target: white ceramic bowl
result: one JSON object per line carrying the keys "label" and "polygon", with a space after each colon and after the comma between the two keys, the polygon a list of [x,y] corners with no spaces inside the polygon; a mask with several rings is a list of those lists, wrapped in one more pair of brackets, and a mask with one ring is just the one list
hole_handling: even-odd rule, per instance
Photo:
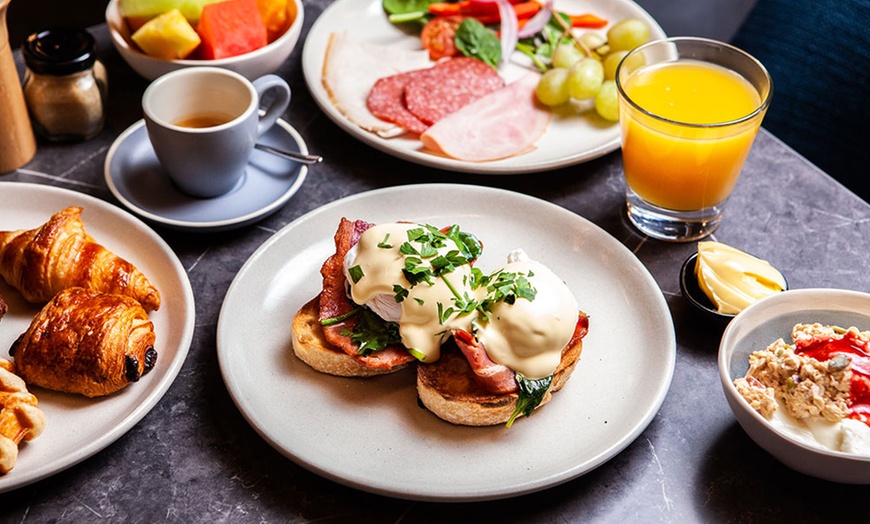
{"label": "white ceramic bowl", "polygon": [[165,60],[149,56],[143,53],[132,43],[131,34],[118,9],[118,0],[110,0],[106,10],[106,20],[114,46],[129,65],[139,74],[148,80],[152,80],[168,72],[186,67],[206,65],[225,68],[239,73],[252,80],[275,71],[290,55],[299,39],[304,19],[304,10],[301,0],[290,0],[288,11],[295,8],[295,17],[293,23],[279,38],[262,48],[239,56],[213,60]]}
{"label": "white ceramic bowl", "polygon": [[723,389],[728,402],[740,425],[757,444],[788,467],[808,475],[827,480],[851,484],[870,484],[870,458],[809,446],[775,428],[743,399],[733,384],[734,379],[744,376],[749,367],[748,358],[752,352],[765,348],[779,337],[789,341],[792,327],[799,323],[819,323],[844,327],[854,326],[862,330],[870,330],[870,294],[854,291],[831,289],[801,289],[786,291],[763,299],[751,305],[735,317],[725,330],[720,344],[718,362]]}

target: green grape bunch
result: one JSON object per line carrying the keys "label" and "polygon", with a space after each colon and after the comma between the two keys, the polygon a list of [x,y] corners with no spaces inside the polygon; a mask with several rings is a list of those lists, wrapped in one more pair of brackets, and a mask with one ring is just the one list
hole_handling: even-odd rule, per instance
{"label": "green grape bunch", "polygon": [[[647,42],[650,36],[650,28],[644,21],[629,17],[613,25],[606,33],[606,38],[595,32],[586,32],[573,39],[562,42],[553,50],[549,67],[543,74],[536,89],[537,98],[543,105],[555,107],[574,101],[589,101],[599,116],[609,121],[618,121],[618,104],[615,74],[618,65],[632,49]],[[630,67],[635,68],[644,65],[643,55],[633,55]]]}

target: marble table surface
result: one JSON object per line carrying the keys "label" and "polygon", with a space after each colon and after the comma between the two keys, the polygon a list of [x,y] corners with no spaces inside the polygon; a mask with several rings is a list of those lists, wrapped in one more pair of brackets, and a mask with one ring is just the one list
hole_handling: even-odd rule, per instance
{"label": "marble table surface", "polygon": [[[313,167],[299,192],[276,213],[253,225],[224,233],[194,234],[153,227],[178,255],[195,292],[196,320],[193,341],[181,372],[160,402],[135,427],[99,453],[44,480],[0,494],[0,522],[439,522],[477,519],[540,522],[832,521],[853,515],[854,501],[866,493],[866,487],[840,485],[808,477],[786,468],[753,443],[736,422],[724,399],[715,359],[723,327],[697,315],[681,297],[678,281],[679,264],[695,249],[695,244],[664,243],[640,235],[624,221],[622,162],[618,152],[575,166],[534,175],[488,176],[454,173],[407,163],[371,148],[341,131],[315,104],[301,75],[301,44],[277,72],[293,86],[294,98],[284,118],[299,131],[312,151],[324,154],[326,161]],[[295,219],[327,203],[374,188],[428,182],[472,184],[509,189],[550,201],[590,220],[628,247],[650,271],[666,299],[676,330],[677,354],[672,384],[662,406],[646,430],[617,456],[578,478],[532,494],[484,502],[440,503],[399,499],[368,493],[325,479],[282,456],[254,431],[234,404],[222,380],[216,353],[216,327],[223,298],[236,272],[262,243]],[[829,287],[870,292],[870,275],[865,268],[870,250],[870,206],[762,129],[715,238],[768,259],[786,274],[792,288]],[[44,184],[82,192],[116,204],[103,179],[103,163],[114,139],[142,116],[139,101],[148,81],[137,76],[110,46],[104,26],[91,28],[110,76],[107,126],[99,136],[82,144],[40,144],[36,157],[20,170],[0,175],[0,181]],[[304,37],[328,0],[306,1]]]}

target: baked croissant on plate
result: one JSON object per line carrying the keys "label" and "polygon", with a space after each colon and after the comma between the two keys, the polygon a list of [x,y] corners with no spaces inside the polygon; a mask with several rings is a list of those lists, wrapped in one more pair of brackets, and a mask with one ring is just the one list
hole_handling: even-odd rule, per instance
{"label": "baked croissant on plate", "polygon": [[105,293],[113,293],[130,296],[140,302],[147,312],[157,310],[160,305],[160,294],[154,285],[131,263],[116,255],[95,241],[86,231],[81,217],[82,207],[69,207],[55,214],[43,225],[35,229],[0,232],[0,274],[8,284],[17,289],[27,301],[34,303],[44,303],[66,288],[78,286]]}
{"label": "baked croissant on plate", "polygon": [[39,409],[36,397],[28,392],[24,381],[16,375],[13,363],[0,357],[0,474],[5,474],[13,468],[17,460],[18,454],[18,446],[21,441],[29,441],[39,436],[45,428],[45,417],[43,412]]}
{"label": "baked croissant on plate", "polygon": [[35,316],[30,326],[12,345],[9,351],[14,360],[18,375],[28,384],[64,392],[77,393],[90,397],[109,395],[136,381],[154,367],[157,356],[153,326],[142,306],[134,299],[122,295],[101,293],[82,288],[75,287],[60,292]]}

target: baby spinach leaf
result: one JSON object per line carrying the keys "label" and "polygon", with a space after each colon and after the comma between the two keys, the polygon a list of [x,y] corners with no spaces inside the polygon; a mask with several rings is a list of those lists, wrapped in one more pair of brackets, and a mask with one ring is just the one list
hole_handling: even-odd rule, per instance
{"label": "baby spinach leaf", "polygon": [[485,27],[482,23],[475,19],[470,17],[464,19],[461,23],[456,32],[455,39],[455,45],[465,56],[478,59],[496,69],[502,58],[501,42],[492,30]]}
{"label": "baby spinach leaf", "polygon": [[553,375],[540,379],[529,379],[517,372],[516,377],[519,388],[519,398],[515,409],[511,416],[507,422],[505,427],[510,428],[515,419],[521,415],[528,417],[539,406],[543,399],[553,380]]}

